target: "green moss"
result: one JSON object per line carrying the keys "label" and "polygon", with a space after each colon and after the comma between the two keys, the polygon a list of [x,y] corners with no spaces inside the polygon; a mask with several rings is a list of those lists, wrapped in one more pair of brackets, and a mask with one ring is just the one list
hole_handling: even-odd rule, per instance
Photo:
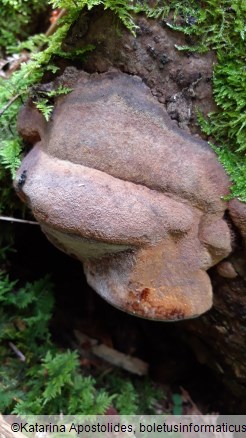
{"label": "green moss", "polygon": [[46,9],[48,5],[46,0],[0,0],[0,53],[3,52],[4,53],[8,52],[8,47],[14,45],[15,47],[18,39],[22,40],[27,38],[30,33],[30,29],[31,23],[32,18]]}
{"label": "green moss", "polygon": [[16,281],[10,281],[8,276],[0,270],[0,338],[1,342],[0,351],[1,368],[0,373],[0,409],[2,413],[14,413],[21,415],[57,414],[63,412],[70,414],[103,414],[110,405],[113,397],[108,395],[103,389],[96,389],[94,378],[82,376],[80,368],[79,357],[76,351],[61,351],[52,343],[49,328],[54,302],[52,292],[52,285],[47,277],[33,283],[28,283],[19,288]]}

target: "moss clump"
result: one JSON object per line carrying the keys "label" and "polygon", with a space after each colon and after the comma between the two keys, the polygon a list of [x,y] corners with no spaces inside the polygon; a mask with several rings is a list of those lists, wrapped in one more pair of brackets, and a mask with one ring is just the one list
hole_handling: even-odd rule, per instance
{"label": "moss clump", "polygon": [[35,16],[47,9],[48,3],[46,0],[0,0],[0,53],[4,53],[9,52],[9,46],[16,46],[17,40],[23,40],[27,38],[30,33],[31,21],[34,17],[35,22]]}
{"label": "moss clump", "polygon": [[26,283],[22,288],[18,287],[16,281],[10,281],[8,276],[0,270],[0,304],[1,329],[0,338],[1,342],[0,353],[1,364],[0,377],[0,409],[2,413],[15,413],[19,415],[36,415],[57,414],[61,412],[68,414],[103,414],[110,405],[113,397],[109,395],[102,389],[96,389],[95,380],[91,377],[85,377],[81,373],[78,355],[76,351],[61,351],[53,344],[49,330],[49,324],[52,313],[54,301],[51,291],[52,286],[48,278],[31,283]]}

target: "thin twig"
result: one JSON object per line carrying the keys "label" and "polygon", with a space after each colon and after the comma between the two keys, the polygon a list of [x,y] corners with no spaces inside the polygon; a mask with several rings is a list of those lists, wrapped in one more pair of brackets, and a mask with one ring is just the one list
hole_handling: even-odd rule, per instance
{"label": "thin twig", "polygon": [[9,342],[9,345],[10,347],[22,362],[25,362],[26,361],[26,357],[24,355],[12,342]]}
{"label": "thin twig", "polygon": [[18,94],[11,99],[9,101],[0,111],[0,118],[4,113],[15,101],[16,100],[22,95],[20,93]]}
{"label": "thin twig", "polygon": [[50,25],[48,29],[45,34],[46,37],[48,37],[52,35],[57,29],[60,24],[60,23],[57,22],[67,13],[67,11],[66,9],[62,9],[58,15],[56,21]]}
{"label": "thin twig", "polygon": [[0,216],[0,220],[4,221],[15,222],[28,224],[35,225],[39,225],[39,223],[35,221],[32,221],[26,220],[10,217],[4,216]]}

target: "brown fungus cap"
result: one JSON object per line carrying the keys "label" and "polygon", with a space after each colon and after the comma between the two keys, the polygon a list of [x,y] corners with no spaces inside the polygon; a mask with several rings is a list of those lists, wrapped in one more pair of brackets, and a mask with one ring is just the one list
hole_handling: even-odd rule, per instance
{"label": "brown fungus cap", "polygon": [[[199,316],[212,306],[212,290],[209,277],[205,271],[228,255],[231,250],[229,229],[223,217],[226,207],[222,197],[228,193],[229,181],[214,153],[205,142],[198,140],[178,129],[171,123],[162,104],[157,101],[140,78],[117,72],[90,75],[80,71],[74,79],[67,79],[65,74],[60,81],[74,88],[71,93],[57,99],[52,119],[46,124],[41,120],[35,108],[28,103],[21,111],[18,123],[20,133],[27,139],[29,128],[32,139],[41,139],[24,159],[16,177],[15,186],[18,193],[29,205],[48,238],[59,248],[82,261],[88,282],[103,298],[120,309],[141,317],[160,320],[174,320]],[[25,184],[18,182],[25,171]]]}

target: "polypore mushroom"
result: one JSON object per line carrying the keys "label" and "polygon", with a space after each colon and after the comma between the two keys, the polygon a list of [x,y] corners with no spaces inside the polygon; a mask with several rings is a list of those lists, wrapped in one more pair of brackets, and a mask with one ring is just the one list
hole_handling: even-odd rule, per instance
{"label": "polypore mushroom", "polygon": [[[52,119],[46,124],[42,116],[32,104],[26,104],[19,116],[19,129],[25,139],[40,139],[24,159],[16,176],[15,185],[17,192],[28,204],[49,240],[60,249],[82,261],[88,282],[102,297],[115,306],[127,312],[146,318],[160,320],[172,320],[195,317],[208,310],[212,304],[212,288],[206,270],[228,255],[231,250],[229,229],[223,217],[226,205],[221,196],[228,194],[228,178],[208,144],[183,132],[172,125],[162,105],[153,97],[149,88],[137,77],[121,73],[89,74],[82,72],[75,78],[66,81],[66,74],[60,82],[73,87],[73,92],[57,99]],[[19,184],[24,171],[25,183]]]}

